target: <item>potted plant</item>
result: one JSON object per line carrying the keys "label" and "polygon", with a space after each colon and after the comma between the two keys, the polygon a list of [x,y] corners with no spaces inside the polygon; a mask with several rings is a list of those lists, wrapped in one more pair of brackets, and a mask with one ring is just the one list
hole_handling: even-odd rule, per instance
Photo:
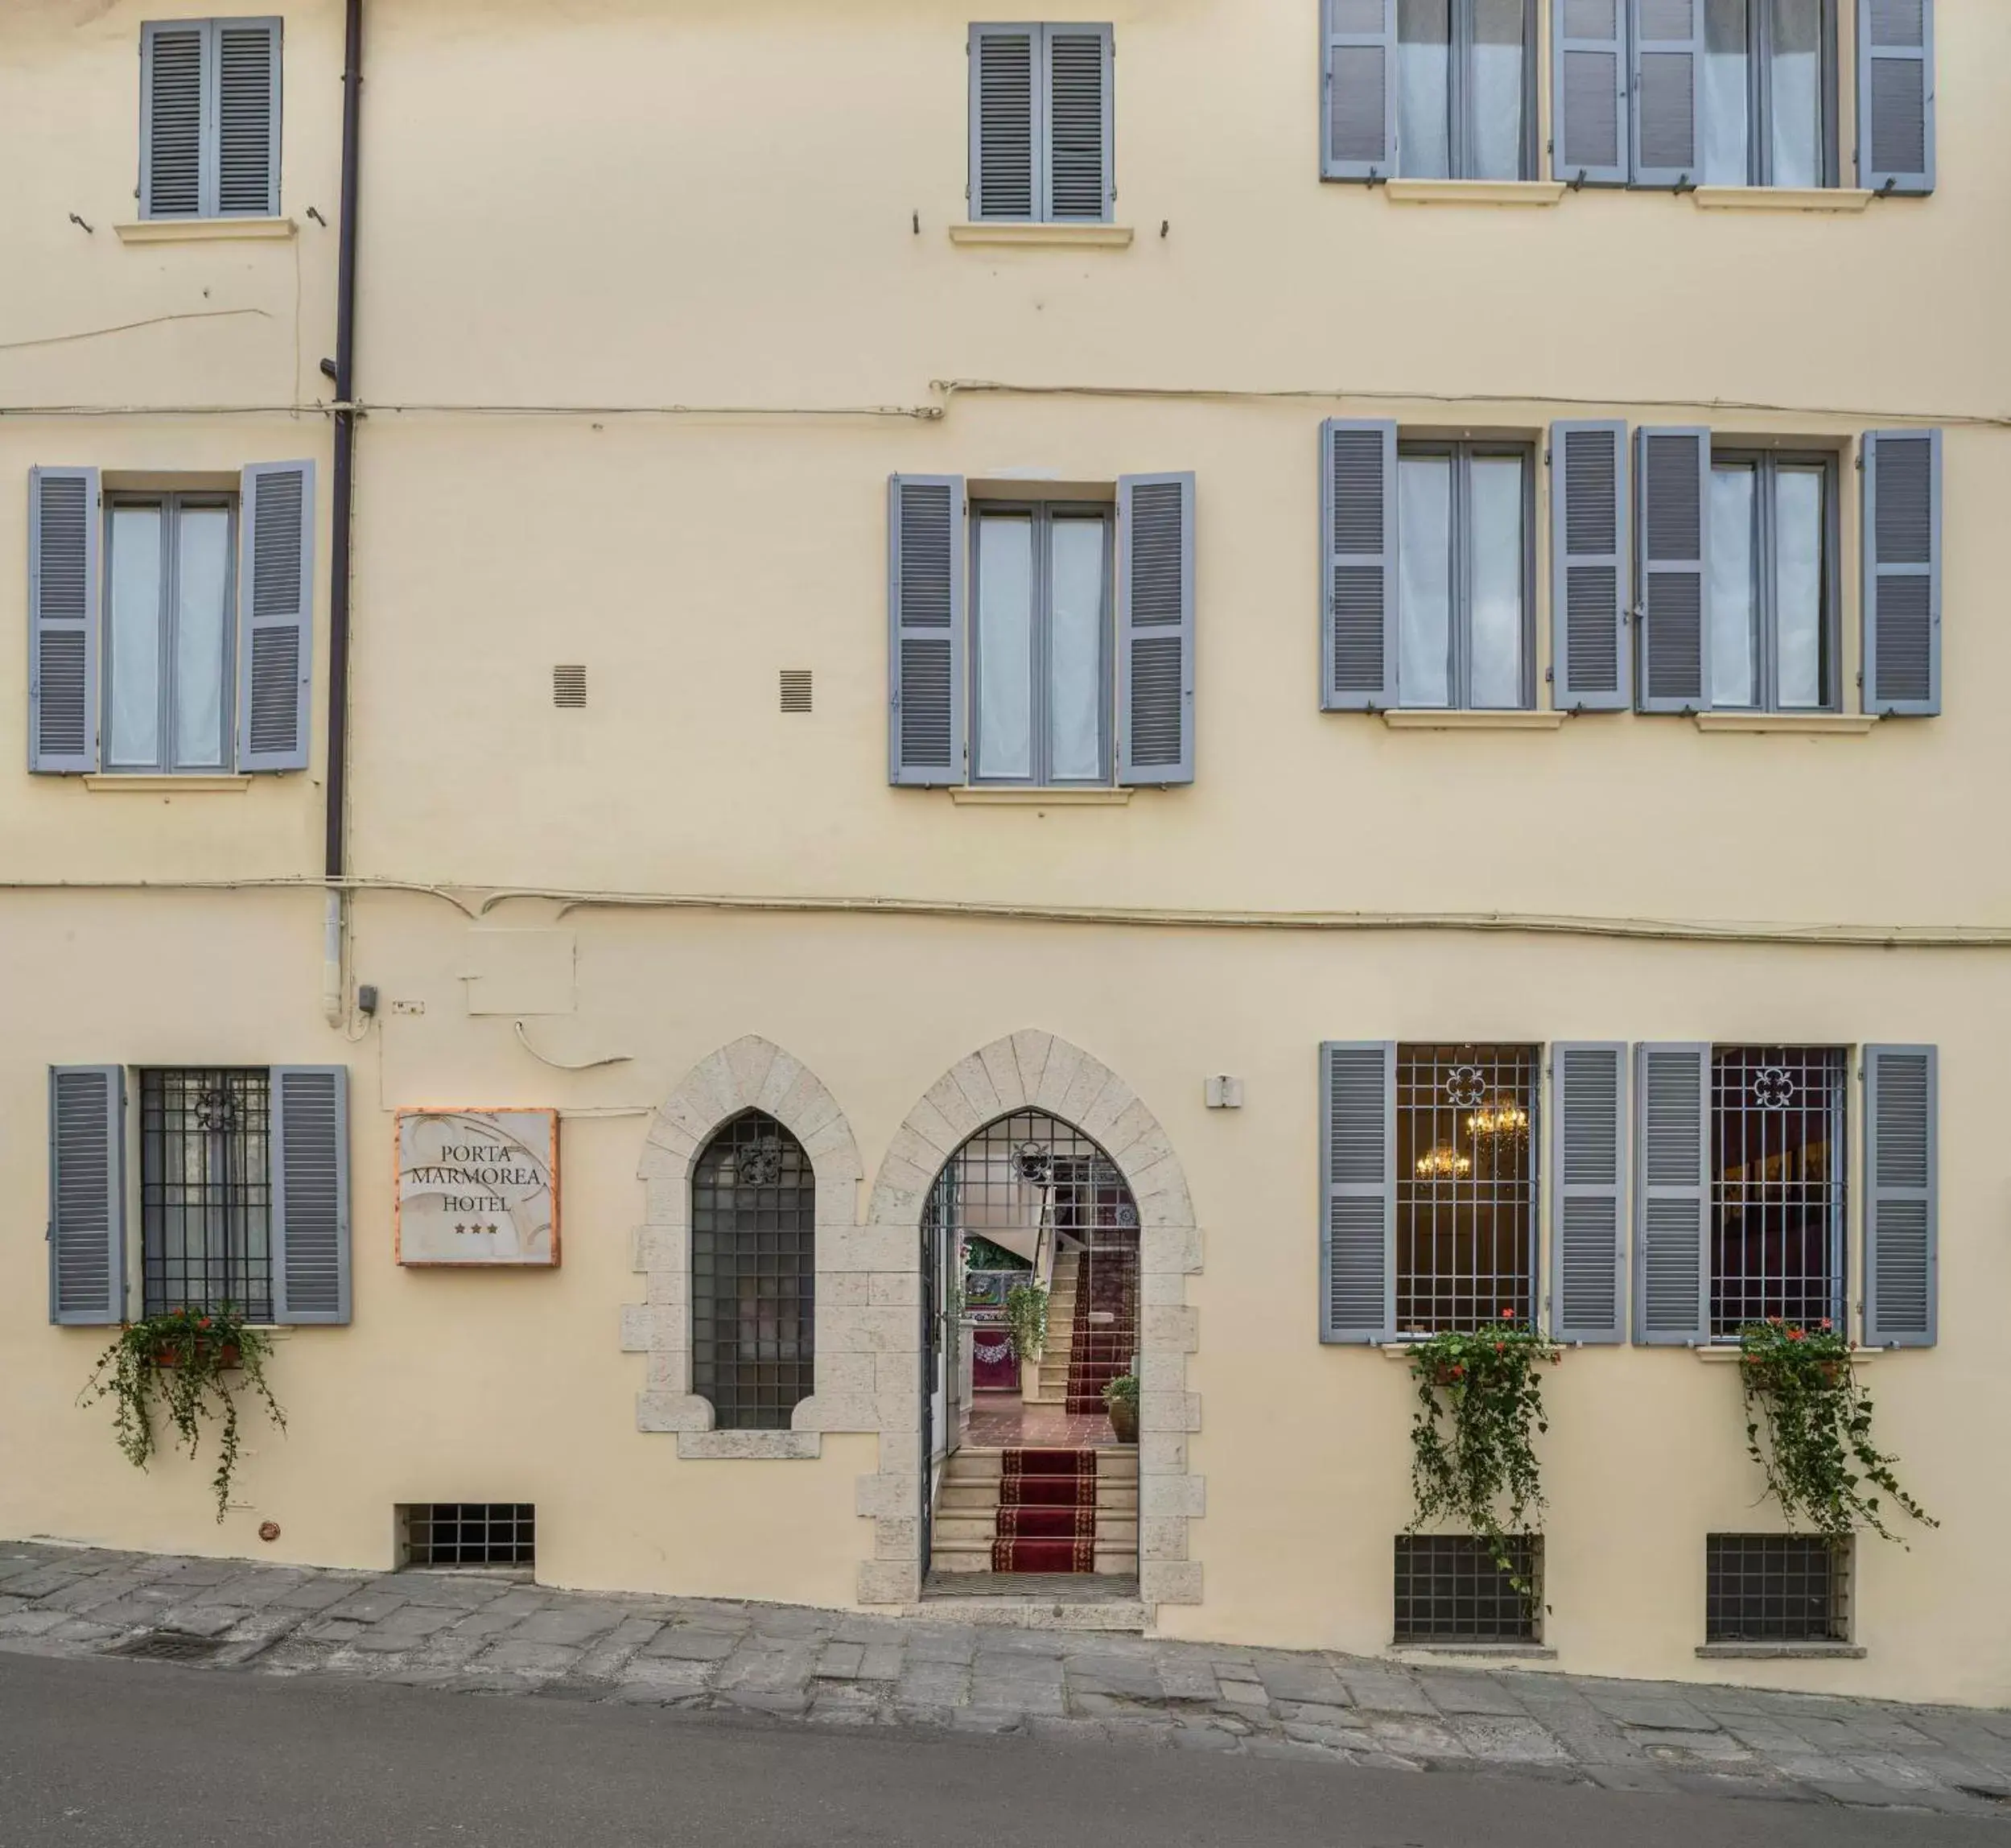
{"label": "potted plant", "polygon": [[1115,1434],[1120,1443],[1136,1443],[1138,1434],[1139,1405],[1139,1382],[1135,1376],[1127,1373],[1111,1380],[1103,1388],[1102,1396]]}
{"label": "potted plant", "polygon": [[1892,1508],[1930,1528],[1939,1525],[1902,1487],[1894,1475],[1895,1458],[1878,1450],[1871,1436],[1873,1403],[1854,1372],[1848,1341],[1827,1318],[1813,1327],[1776,1317],[1747,1324],[1741,1330],[1740,1375],[1745,1405],[1747,1446],[1791,1528],[1803,1521],[1819,1534],[1840,1540],[1861,1527],[1896,1541],[1884,1517]]}
{"label": "potted plant", "polygon": [[1547,1431],[1538,1369],[1560,1359],[1558,1347],[1505,1308],[1498,1321],[1474,1331],[1440,1334],[1416,1343],[1409,1358],[1419,1399],[1412,1426],[1414,1515],[1408,1530],[1414,1533],[1429,1522],[1450,1521],[1486,1541],[1494,1563],[1526,1601],[1536,1594],[1519,1567],[1509,1537],[1538,1530],[1546,1500],[1533,1446],[1533,1435]]}
{"label": "potted plant", "polygon": [[273,1350],[270,1334],[247,1322],[227,1304],[212,1314],[183,1309],[122,1325],[117,1336],[100,1356],[79,1400],[80,1405],[113,1400],[115,1438],[122,1452],[136,1467],[146,1469],[157,1447],[153,1418],[155,1403],[165,1412],[178,1444],[195,1458],[206,1417],[217,1420],[218,1462],[212,1479],[220,1524],[225,1517],[241,1447],[237,1393],[247,1385],[262,1401],[274,1424],[283,1431],[286,1420],[266,1380],[265,1365]]}
{"label": "potted plant", "polygon": [[1036,1281],[1015,1285],[1008,1291],[1004,1306],[1007,1330],[1020,1367],[1022,1396],[1031,1400],[1037,1388],[1036,1365],[1045,1348],[1047,1334],[1049,1293]]}

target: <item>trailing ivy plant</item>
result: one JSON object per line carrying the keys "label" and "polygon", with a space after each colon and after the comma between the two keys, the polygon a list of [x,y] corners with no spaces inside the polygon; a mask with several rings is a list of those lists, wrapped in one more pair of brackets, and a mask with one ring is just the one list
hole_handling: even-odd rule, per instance
{"label": "trailing ivy plant", "polygon": [[1826,1319],[1814,1327],[1771,1317],[1741,1328],[1740,1372],[1745,1400],[1748,1448],[1791,1528],[1803,1523],[1823,1536],[1840,1540],[1862,1527],[1903,1545],[1885,1518],[1893,1508],[1931,1528],[1939,1525],[1899,1483],[1894,1471],[1897,1458],[1878,1450],[1872,1437],[1873,1402],[1854,1372],[1848,1340]]}
{"label": "trailing ivy plant", "polygon": [[286,1419],[267,1383],[264,1367],[272,1352],[272,1337],[225,1306],[210,1315],[185,1309],[122,1325],[117,1336],[100,1356],[78,1402],[90,1405],[108,1398],[114,1401],[114,1434],[121,1450],[135,1466],[145,1470],[158,1448],[153,1417],[156,1403],[164,1411],[178,1446],[196,1456],[205,1418],[216,1419],[217,1463],[212,1479],[220,1524],[225,1518],[242,1445],[237,1393],[247,1386],[261,1400],[274,1423],[283,1431]]}
{"label": "trailing ivy plant", "polygon": [[1047,1339],[1049,1293],[1040,1284],[1031,1282],[1014,1286],[1007,1294],[1005,1306],[1006,1323],[1016,1358],[1024,1363],[1037,1359],[1045,1348]]}
{"label": "trailing ivy plant", "polygon": [[1525,1600],[1535,1598],[1535,1588],[1523,1574],[1509,1540],[1535,1530],[1546,1504],[1532,1438],[1547,1430],[1538,1367],[1558,1362],[1560,1349],[1504,1308],[1500,1321],[1475,1331],[1442,1334],[1416,1343],[1410,1355],[1419,1403],[1412,1425],[1414,1512],[1409,1532],[1439,1520],[1457,1524],[1485,1541],[1494,1563]]}

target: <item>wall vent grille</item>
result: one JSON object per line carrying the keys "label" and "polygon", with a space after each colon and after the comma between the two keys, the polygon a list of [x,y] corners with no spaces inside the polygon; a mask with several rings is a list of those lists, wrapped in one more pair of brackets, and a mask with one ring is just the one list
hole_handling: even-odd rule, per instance
{"label": "wall vent grille", "polygon": [[810,670],[785,670],[780,671],[780,710],[785,714],[808,714],[813,711],[813,674]]}
{"label": "wall vent grille", "polygon": [[587,706],[587,670],[583,664],[555,665],[553,670],[553,703],[554,707],[563,709],[582,709]]}

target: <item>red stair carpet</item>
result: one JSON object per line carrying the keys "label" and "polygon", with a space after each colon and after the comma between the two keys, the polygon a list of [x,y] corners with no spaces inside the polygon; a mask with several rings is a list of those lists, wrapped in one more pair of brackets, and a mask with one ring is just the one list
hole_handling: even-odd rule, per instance
{"label": "red stair carpet", "polygon": [[[1106,1409],[1102,1394],[1106,1384],[1128,1372],[1136,1348],[1137,1252],[1135,1248],[1098,1245],[1084,1254],[1077,1295],[1065,1406],[1070,1413],[1099,1413]],[[1090,1316],[1101,1313],[1111,1319],[1092,1322]]]}
{"label": "red stair carpet", "polygon": [[1094,1572],[1097,1464],[1094,1450],[1008,1450],[1003,1452],[999,1503],[991,1557],[994,1573],[1048,1574],[1087,1574]]}

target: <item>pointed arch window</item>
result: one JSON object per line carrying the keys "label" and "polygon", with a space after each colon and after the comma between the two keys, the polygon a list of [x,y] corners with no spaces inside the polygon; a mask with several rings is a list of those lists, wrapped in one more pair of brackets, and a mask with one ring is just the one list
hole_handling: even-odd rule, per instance
{"label": "pointed arch window", "polygon": [[800,1143],[781,1123],[760,1112],[749,1111],[726,1124],[703,1152],[692,1174],[692,1390],[713,1405],[719,1429],[789,1429],[794,1407],[814,1391],[815,1182],[811,1161]]}

